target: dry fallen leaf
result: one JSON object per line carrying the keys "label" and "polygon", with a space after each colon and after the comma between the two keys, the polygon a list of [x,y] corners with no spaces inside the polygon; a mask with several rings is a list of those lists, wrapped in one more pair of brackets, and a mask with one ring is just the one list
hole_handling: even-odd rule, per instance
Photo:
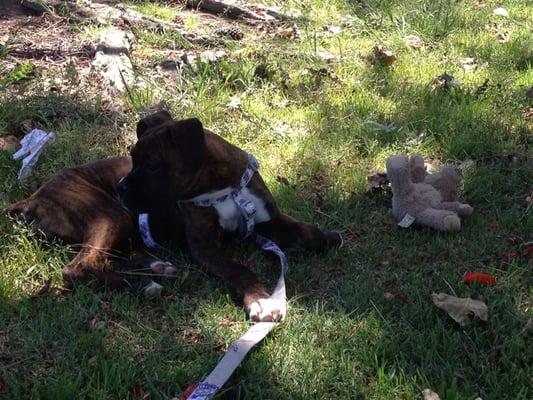
{"label": "dry fallen leaf", "polygon": [[438,89],[443,88],[447,89],[454,88],[460,88],[460,82],[453,76],[447,72],[444,72],[443,74],[436,78],[433,82],[433,89]]}
{"label": "dry fallen leaf", "polygon": [[477,67],[477,65],[474,58],[470,57],[465,57],[461,59],[461,61],[463,68],[466,72],[470,72],[474,71]]}
{"label": "dry fallen leaf", "polygon": [[432,299],[434,304],[448,313],[450,317],[462,326],[468,326],[471,322],[471,316],[472,314],[483,321],[488,321],[488,309],[485,303],[481,301],[468,298],[460,298],[443,293],[432,293]]}
{"label": "dry fallen leaf", "polygon": [[423,45],[421,38],[416,35],[412,35],[414,34],[406,36],[403,39],[406,44],[413,48],[421,48]]}
{"label": "dry fallen leaf", "polygon": [[105,323],[104,321],[100,321],[98,317],[95,317],[89,321],[89,323],[88,325],[89,331],[100,330],[104,328],[105,327]]}
{"label": "dry fallen leaf", "polygon": [[375,45],[372,49],[372,53],[368,56],[368,60],[373,63],[377,61],[382,61],[385,65],[389,66],[396,61],[396,57],[392,51],[386,49],[381,45]]}
{"label": "dry fallen leaf", "polygon": [[367,191],[377,190],[384,189],[386,188],[389,182],[386,173],[377,172],[373,172],[368,175],[367,176]]}
{"label": "dry fallen leaf", "polygon": [[99,302],[100,309],[104,310],[105,311],[109,309],[111,303],[107,301],[101,300]]}
{"label": "dry fallen leaf", "polygon": [[50,291],[51,283],[52,279],[48,279],[43,285],[32,297],[36,297],[41,296],[46,294]]}
{"label": "dry fallen leaf", "polygon": [[0,137],[0,150],[12,152],[16,151],[20,146],[20,142],[19,141],[15,136],[11,135],[3,137]]}
{"label": "dry fallen leaf", "polygon": [[427,388],[422,391],[423,397],[424,395],[424,400],[440,400],[440,398],[438,394]]}
{"label": "dry fallen leaf", "polygon": [[292,40],[300,38],[300,34],[297,25],[293,25],[292,27],[286,28],[279,28],[274,32],[273,37],[279,37]]}
{"label": "dry fallen leaf", "polygon": [[508,17],[509,15],[508,11],[504,8],[502,7],[500,7],[493,10],[493,15],[504,17]]}
{"label": "dry fallen leaf", "polygon": [[395,299],[396,295],[390,292],[385,292],[384,295],[384,300],[388,302],[390,302]]}

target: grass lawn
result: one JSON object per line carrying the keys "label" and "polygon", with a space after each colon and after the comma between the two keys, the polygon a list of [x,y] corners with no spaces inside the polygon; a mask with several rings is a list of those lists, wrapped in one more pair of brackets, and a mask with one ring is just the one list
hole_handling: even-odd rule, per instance
{"label": "grass lawn", "polygon": [[[423,388],[430,388],[444,399],[529,399],[533,397],[532,303],[533,257],[501,257],[508,251],[522,252],[533,240],[533,115],[533,8],[528,0],[452,0],[307,0],[267,1],[301,13],[293,30],[254,26],[182,9],[180,2],[127,1],[140,12],[169,22],[179,18],[191,31],[212,33],[216,27],[203,21],[242,27],[244,40],[224,40],[225,59],[182,67],[180,83],[157,74],[154,65],[183,51],[197,51],[185,38],[172,32],[156,33],[137,26],[131,56],[143,88],[132,88],[123,98],[103,99],[78,64],[14,59],[10,52],[23,40],[12,32],[0,40],[0,136],[23,134],[31,122],[56,133],[56,141],[43,152],[31,181],[21,185],[16,178],[19,163],[6,151],[0,151],[0,208],[27,196],[35,186],[63,167],[129,152],[140,110],[164,99],[176,118],[198,116],[206,126],[258,157],[263,176],[284,212],[345,234],[345,247],[320,255],[290,251],[288,276],[289,316],[252,352],[230,380],[224,399],[421,399]],[[174,261],[182,272],[158,300],[149,300],[137,293],[111,291],[95,284],[81,285],[72,292],[62,290],[61,269],[73,254],[65,244],[44,240],[41,234],[0,214],[0,399],[170,399],[209,373],[230,343],[250,326],[240,305],[233,302],[226,286],[209,277],[176,248]],[[384,171],[384,160],[395,152],[419,153],[438,164],[448,162],[465,166],[461,199],[475,208],[460,233],[446,235],[425,229],[397,227],[392,215],[389,191],[366,192],[366,176],[373,170]],[[433,290],[486,301],[490,319],[463,329],[430,301]],[[251,264],[266,282],[274,282],[279,267],[256,248],[239,245],[235,255]],[[69,12],[67,1],[58,20],[68,36],[92,43],[105,26],[65,19]],[[497,286],[465,285],[461,278],[466,271],[483,271],[496,276]],[[377,43],[397,57],[390,65],[370,56]],[[434,81],[447,70],[461,85],[447,90]],[[415,49],[403,40],[408,35],[418,35],[422,45]],[[52,286],[44,295],[34,296],[49,279]],[[492,14],[498,6],[508,10],[508,17]]]}

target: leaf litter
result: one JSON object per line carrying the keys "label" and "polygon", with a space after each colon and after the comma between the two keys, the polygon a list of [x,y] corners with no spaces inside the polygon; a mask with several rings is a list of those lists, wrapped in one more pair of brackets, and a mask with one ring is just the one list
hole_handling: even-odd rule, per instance
{"label": "leaf litter", "polygon": [[450,317],[463,327],[469,326],[472,322],[474,316],[485,322],[488,321],[488,309],[485,303],[479,300],[475,300],[470,298],[461,298],[443,293],[432,293],[432,299],[434,304],[439,308],[447,312]]}

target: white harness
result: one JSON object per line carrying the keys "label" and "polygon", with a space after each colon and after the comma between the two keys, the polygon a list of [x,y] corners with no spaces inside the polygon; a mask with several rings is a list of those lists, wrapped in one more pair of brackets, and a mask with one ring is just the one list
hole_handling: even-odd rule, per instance
{"label": "white harness", "polygon": [[[217,207],[230,199],[234,202],[240,212],[241,219],[238,223],[238,233],[244,239],[253,239],[258,247],[276,254],[280,259],[281,271],[277,283],[271,298],[282,301],[286,307],[286,290],[284,277],[288,267],[287,257],[280,248],[271,240],[255,232],[254,228],[257,217],[257,208],[253,201],[244,193],[255,172],[259,169],[259,163],[252,155],[248,154],[249,163],[241,179],[239,186],[226,193],[216,196],[208,194],[201,195],[191,199],[179,201],[179,205],[189,203],[199,207]],[[270,332],[277,323],[273,322],[260,322],[251,326],[246,333],[232,344],[212,372],[194,388],[192,392],[184,399],[191,400],[206,400],[213,396],[224,384],[243,360],[248,352]],[[148,214],[140,214],[138,222],[140,231],[143,241],[148,248],[154,251],[161,251],[166,250],[154,240],[150,231]]]}

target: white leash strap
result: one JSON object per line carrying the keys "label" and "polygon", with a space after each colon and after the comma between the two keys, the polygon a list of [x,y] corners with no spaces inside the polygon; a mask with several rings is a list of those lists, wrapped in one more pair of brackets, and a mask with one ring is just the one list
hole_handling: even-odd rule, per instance
{"label": "white leash strap", "polygon": [[[259,322],[250,327],[246,333],[232,344],[215,368],[195,389],[188,397],[185,397],[186,400],[206,400],[213,396],[226,382],[244,359],[247,353],[271,331],[277,323],[273,322]],[[284,277],[288,267],[287,258],[281,249],[272,241],[260,235],[253,233],[256,244],[264,250],[274,252],[280,258],[281,271],[275,288],[271,298],[283,301],[286,309],[286,290]]]}
{"label": "white leash strap", "polygon": [[259,322],[250,327],[246,333],[234,342],[231,345],[223,357],[214,369],[196,388],[187,398],[187,400],[206,400],[213,396],[225,383],[244,359],[249,351],[267,335],[274,327],[278,323],[270,322]]}

